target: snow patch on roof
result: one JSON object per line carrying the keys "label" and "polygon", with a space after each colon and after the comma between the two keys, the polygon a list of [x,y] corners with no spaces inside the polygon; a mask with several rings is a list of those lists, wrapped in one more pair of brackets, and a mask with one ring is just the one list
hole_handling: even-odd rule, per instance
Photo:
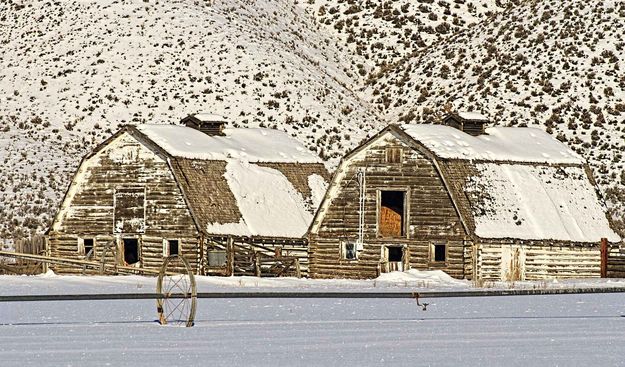
{"label": "snow patch on roof", "polygon": [[532,240],[547,239],[578,242],[599,242],[603,236],[613,243],[621,240],[611,228],[595,191],[582,167],[567,167],[563,168],[553,167],[486,163],[475,165],[480,173],[478,177],[473,177],[466,183],[465,190],[472,199],[472,208],[476,226],[475,233],[481,238],[514,238]]}
{"label": "snow patch on roof", "polygon": [[476,112],[458,112],[457,115],[461,118],[466,120],[475,121],[489,121],[488,117]]}
{"label": "snow patch on roof", "polygon": [[440,125],[412,124],[400,125],[404,131],[414,139],[422,143],[435,154],[439,157],[444,158],[474,160],[504,161],[546,163],[573,164],[584,164],[583,158],[559,141],[544,131],[534,128],[500,127],[486,128],[486,135],[472,136],[452,127]]}
{"label": "snow patch on roof", "polygon": [[192,115],[196,118],[202,121],[226,121],[225,117],[224,117],[220,115],[208,113],[200,113]]}
{"label": "snow patch on roof", "polygon": [[136,128],[163,149],[173,156],[192,159],[213,160],[224,160],[233,159],[250,162],[316,163],[322,163],[321,159],[307,149],[299,142],[285,133],[274,129],[254,128],[228,128],[224,129],[225,136],[210,136],[195,129],[176,125],[145,124],[136,126]]}
{"label": "snow patch on roof", "polygon": [[252,234],[249,230],[247,225],[242,218],[239,222],[235,223],[209,223],[207,226],[207,232],[211,234],[235,235],[242,236],[251,236]]}
{"label": "snow patch on roof", "polygon": [[321,176],[317,174],[313,174],[308,177],[308,185],[311,189],[311,198],[313,209],[315,212],[319,207],[324,197],[328,187],[328,182]]}
{"label": "snow patch on roof", "polygon": [[302,237],[307,231],[313,217],[303,196],[280,171],[270,168],[259,166],[245,162],[240,162],[232,160],[227,163],[225,176],[229,186],[237,202],[242,218],[239,223],[225,224],[212,224],[207,226],[207,232],[217,234],[230,234],[244,236],[249,236]]}

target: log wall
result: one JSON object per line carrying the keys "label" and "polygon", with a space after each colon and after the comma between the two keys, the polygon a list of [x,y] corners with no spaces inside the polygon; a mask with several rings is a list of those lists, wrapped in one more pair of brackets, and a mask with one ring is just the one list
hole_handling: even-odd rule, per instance
{"label": "log wall", "polygon": [[478,245],[477,268],[479,279],[494,281],[503,280],[507,281],[526,280],[536,280],[554,278],[562,279],[569,278],[585,278],[600,277],[600,248],[598,244],[594,246],[584,246],[568,245],[556,246],[536,244],[526,245],[503,243],[490,243]]}
{"label": "log wall", "polygon": [[[402,143],[400,139],[390,132],[378,138],[370,145],[341,164],[327,194],[325,203],[316,217],[310,237],[310,276],[318,278],[373,278],[385,269],[384,247],[388,245],[405,246],[408,254],[405,268],[426,269],[440,269],[457,278],[465,278],[465,232],[446,189],[433,163],[426,156]],[[406,236],[399,238],[384,238],[379,235],[378,220],[379,190],[406,191]],[[359,188],[356,177],[359,168],[366,171],[364,249],[358,253],[358,260],[343,260],[341,256],[341,239],[355,240],[358,236],[359,210]],[[433,262],[433,243],[447,243],[446,262]],[[386,153],[401,148],[400,159]]]}
{"label": "log wall", "polygon": [[[94,155],[83,161],[72,183],[48,237],[50,254],[54,256],[79,259],[84,257],[78,250],[78,238],[95,238],[95,258],[100,259],[105,244],[113,240],[121,255],[121,238],[137,238],[139,242],[140,267],[159,268],[163,260],[163,239],[179,239],[180,252],[188,259],[194,269],[198,269],[199,257],[198,232],[166,160],[125,132],[119,136]],[[141,188],[145,190],[145,199],[144,228],[138,229],[133,233],[118,233],[114,225],[114,191],[124,188]],[[54,272],[65,273],[77,272],[81,270],[52,265]]]}
{"label": "log wall", "polygon": [[608,277],[621,278],[625,278],[625,246],[622,242],[618,244],[614,244],[609,247],[608,258],[607,272]]}

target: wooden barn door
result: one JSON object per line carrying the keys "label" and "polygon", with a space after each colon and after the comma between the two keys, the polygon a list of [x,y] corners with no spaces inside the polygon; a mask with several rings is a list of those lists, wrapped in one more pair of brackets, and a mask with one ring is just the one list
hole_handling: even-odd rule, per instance
{"label": "wooden barn door", "polygon": [[394,245],[383,246],[383,263],[384,265],[382,270],[383,272],[400,271],[408,270],[408,260],[409,256],[407,247]]}
{"label": "wooden barn door", "polygon": [[524,280],[525,276],[525,268],[524,270],[525,257],[524,253],[520,247],[512,245],[502,245],[501,254],[501,279],[505,281],[517,281]]}
{"label": "wooden barn door", "polygon": [[381,237],[403,237],[405,234],[404,230],[405,196],[405,191],[380,191],[380,201],[378,215],[378,232]]}

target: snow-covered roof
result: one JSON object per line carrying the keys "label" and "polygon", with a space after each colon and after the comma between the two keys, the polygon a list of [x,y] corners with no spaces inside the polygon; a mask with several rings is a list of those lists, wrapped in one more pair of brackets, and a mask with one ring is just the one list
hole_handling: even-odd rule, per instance
{"label": "snow-covered roof", "polygon": [[299,142],[284,132],[271,129],[224,128],[225,136],[211,136],[192,128],[176,125],[145,124],[135,128],[175,158],[177,162],[172,168],[175,174],[185,178],[179,180],[197,223],[209,235],[259,236],[291,238],[299,238],[305,235],[325,192],[327,171],[321,159],[308,150]]}
{"label": "snow-covered roof", "polygon": [[486,135],[472,136],[452,127],[441,125],[407,124],[400,127],[414,139],[422,143],[435,154],[439,157],[456,159],[498,161],[549,163],[580,164],[584,163],[583,158],[559,141],[547,133],[536,128],[500,127],[486,128]]}
{"label": "snow-covered roof", "polygon": [[[456,194],[457,200],[468,200],[469,214],[475,227],[474,232],[478,237],[492,239],[509,238],[532,240],[546,240],[595,243],[604,237],[613,242],[621,241],[619,237],[611,228],[605,210],[584,168],[584,159],[561,142],[540,129],[528,128],[495,127],[486,129],[487,135],[473,136],[452,127],[441,125],[401,125],[401,129],[411,137],[425,146],[439,158],[461,160],[454,164],[460,164],[463,168],[445,171],[450,179],[463,182],[463,187]],[[567,164],[567,166],[549,166],[545,164]]]}
{"label": "snow-covered roof", "polygon": [[207,113],[200,113],[192,115],[196,118],[202,121],[226,121],[226,120],[223,116],[215,114]]}
{"label": "snow-covered roof", "polygon": [[468,112],[462,111],[457,113],[457,115],[461,118],[465,120],[476,121],[488,121],[487,117],[479,113],[475,112]]}
{"label": "snow-covered roof", "polygon": [[317,174],[313,174],[308,177],[308,184],[312,193],[310,202],[299,192],[283,173],[276,169],[258,166],[254,164],[231,161],[226,166],[225,178],[235,198],[242,217],[235,223],[208,223],[206,230],[211,234],[226,234],[246,236],[301,237],[305,235],[312,220],[314,212],[319,205],[322,196],[327,186],[325,179]]}
{"label": "snow-covered roof", "polygon": [[464,188],[470,198],[475,224],[475,234],[483,238],[512,238],[534,240],[554,240],[580,242],[597,242],[604,237],[613,242],[621,241],[619,236],[612,230],[598,199],[595,189],[588,179],[583,167],[561,167],[484,163],[480,163],[476,165],[479,175],[468,178]]}
{"label": "snow-covered roof", "polygon": [[135,127],[163,149],[173,156],[193,159],[212,160],[224,160],[233,159],[250,162],[316,163],[322,163],[321,159],[307,149],[299,142],[285,133],[274,129],[258,128],[228,128],[224,129],[225,136],[211,136],[192,128],[176,125],[143,124]]}

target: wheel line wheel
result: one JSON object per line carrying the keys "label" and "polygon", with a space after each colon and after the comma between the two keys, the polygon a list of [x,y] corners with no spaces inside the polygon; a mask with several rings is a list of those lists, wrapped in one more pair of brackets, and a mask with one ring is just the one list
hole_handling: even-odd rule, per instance
{"label": "wheel line wheel", "polygon": [[194,323],[197,298],[196,282],[190,266],[188,262],[183,256],[173,255],[165,259],[160,271],[157,282],[157,293],[162,296],[157,301],[157,309],[160,325],[182,326],[191,327]]}

